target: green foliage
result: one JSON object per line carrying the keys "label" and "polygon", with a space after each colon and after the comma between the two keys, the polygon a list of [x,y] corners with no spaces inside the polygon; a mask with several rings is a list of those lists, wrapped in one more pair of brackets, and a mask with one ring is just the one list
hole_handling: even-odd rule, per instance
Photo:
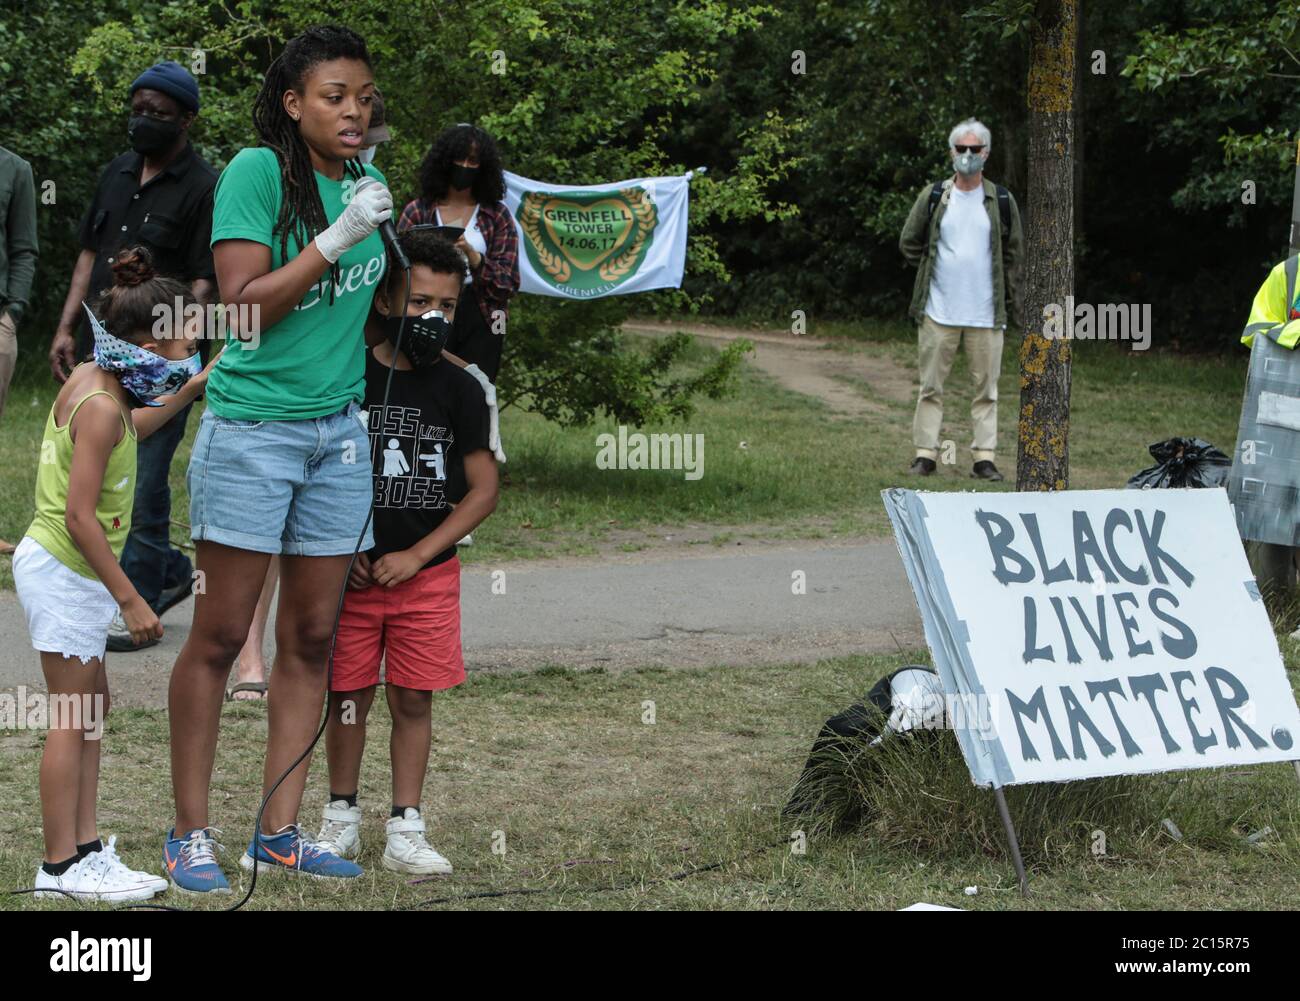
{"label": "green foliage", "polygon": [[[340,17],[368,38],[396,137],[378,156],[400,202],[416,196],[417,167],[433,133],[450,122],[475,120],[499,135],[511,170],[541,180],[579,184],[707,167],[692,180],[688,268],[683,289],[583,303],[520,295],[512,305],[502,397],[566,420],[678,411],[683,391],[613,333],[628,312],[737,314],[785,327],[795,309],[813,321],[904,315],[913,276],[896,249],[901,222],[921,187],[947,174],[946,136],[955,121],[976,114],[994,130],[990,175],[1026,203],[1026,30],[1038,6],[1029,0],[888,0],[756,2],[634,0],[616,5],[580,0],[496,0],[461,6],[426,0],[358,0],[344,9],[312,0],[106,0],[97,4],[53,0],[0,15],[0,142],[32,160],[38,181],[53,181],[58,198],[41,209],[42,262],[25,343],[48,338],[76,249],[75,228],[102,165],[125,147],[125,88],[142,64],[204,50],[203,110],[193,133],[198,150],[218,167],[252,140],[250,106],[263,72],[285,39],[311,23]],[[1284,254],[1291,195],[1296,78],[1300,75],[1300,7],[1268,0],[1137,0],[1127,4],[1083,3],[1079,95],[1078,296],[1089,301],[1152,303],[1158,342],[1230,348],[1264,270]],[[1107,73],[1091,71],[1095,52],[1106,55]],[[1246,181],[1256,190],[1256,205],[1242,203]]]}
{"label": "green foliage", "polygon": [[1270,198],[1282,202],[1292,190],[1287,165],[1294,162],[1295,87],[1300,78],[1300,8],[1292,4],[1248,0],[1234,3],[1189,3],[1187,26],[1159,26],[1138,31],[1138,49],[1129,55],[1122,72],[1140,92],[1168,100],[1196,100],[1205,113],[1201,116],[1174,115],[1159,126],[1161,135],[1174,142],[1203,139],[1207,122],[1218,126],[1213,145],[1193,146],[1194,168],[1172,198],[1178,206],[1204,208],[1238,198],[1242,178],[1258,179]]}
{"label": "green foliage", "polygon": [[[720,308],[785,326],[792,310],[801,309],[812,319],[904,312],[913,279],[897,249],[898,233],[920,188],[946,173],[948,132],[957,121],[975,114],[991,124],[995,135],[990,172],[1001,182],[1023,191],[1023,155],[1015,133],[1017,119],[1023,118],[1024,46],[999,44],[996,28],[964,17],[962,7],[943,0],[875,0],[847,5],[811,0],[794,0],[759,33],[733,39],[723,72],[678,138],[690,159],[712,163],[738,161],[748,129],[773,120],[773,112],[791,129],[785,147],[796,159],[786,180],[773,179],[769,190],[777,201],[798,207],[798,214],[779,219],[720,219],[716,227],[733,280],[704,286]],[[794,52],[804,54],[804,73],[795,72]]]}
{"label": "green foliage", "polygon": [[[717,76],[725,43],[758,30],[772,12],[767,6],[741,3],[532,3],[522,0],[451,6],[432,0],[355,0],[343,15],[334,4],[294,0],[110,2],[88,11],[56,0],[41,9],[0,15],[2,50],[41,53],[35,64],[7,70],[0,141],[33,161],[38,177],[59,177],[59,202],[42,217],[43,256],[37,305],[43,341],[56,313],[75,251],[74,226],[91,193],[99,167],[124,147],[126,88],[143,67],[162,57],[190,63],[196,49],[203,50],[202,110],[193,134],[199,152],[220,168],[253,137],[249,110],[263,72],[285,40],[311,24],[341,19],[367,39],[395,138],[377,157],[399,204],[417,195],[418,165],[436,131],[458,121],[476,121],[499,137],[509,169],[540,180],[580,184],[683,171],[704,164],[714,169],[693,181],[688,274],[726,283],[729,276],[710,226],[714,220],[776,220],[793,214],[791,206],[770,201],[765,189],[785,176],[791,159],[787,149],[794,127],[777,115],[761,116],[743,132],[733,163],[686,162],[670,155],[668,142]],[[671,344],[645,357],[624,345],[615,328],[631,310],[697,308],[707,297],[680,292],[579,304],[521,295],[512,305],[501,389],[505,398],[563,421],[586,420],[601,412],[632,420],[645,415],[688,413],[693,393],[722,391],[736,361],[729,353],[699,383],[675,383],[667,375]]]}

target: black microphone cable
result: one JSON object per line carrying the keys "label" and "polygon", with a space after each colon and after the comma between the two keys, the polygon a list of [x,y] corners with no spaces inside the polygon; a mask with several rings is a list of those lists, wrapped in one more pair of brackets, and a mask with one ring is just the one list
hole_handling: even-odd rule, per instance
{"label": "black microphone cable", "polygon": [[[255,821],[252,843],[255,847],[261,831],[262,818],[269,800],[287,778],[314,750],[327,728],[330,711],[330,691],[336,641],[350,576],[373,518],[373,505],[368,505],[367,515],[359,534],[339,591],[328,650],[325,695],[325,709],[320,726],[312,741],[277,779],[261,800]],[[405,285],[396,340],[393,347],[380,413],[386,413],[398,354],[401,348],[407,317],[411,288],[411,274],[409,262],[398,247],[398,253],[391,255],[397,259],[405,274]],[[233,905],[221,910],[234,911],[243,907],[251,897],[255,889],[259,866],[255,856],[248,887],[243,897]],[[188,911],[189,909],[160,904],[141,903],[129,905],[120,909],[150,909],[172,911]],[[395,238],[387,248],[396,246]],[[369,433],[369,413],[367,419],[367,436]],[[373,469],[367,474],[373,478]]]}

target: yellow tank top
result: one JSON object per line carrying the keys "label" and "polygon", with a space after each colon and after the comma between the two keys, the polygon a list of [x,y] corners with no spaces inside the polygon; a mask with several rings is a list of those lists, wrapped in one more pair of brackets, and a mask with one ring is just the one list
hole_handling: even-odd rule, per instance
{"label": "yellow tank top", "polygon": [[[76,404],[63,427],[56,425],[54,405],[50,410],[44,432],[35,486],[35,518],[26,533],[66,566],[81,575],[93,579],[98,578],[67,530],[65,519],[73,444],[70,427],[80,406],[94,395],[111,395],[103,389],[91,392]],[[114,555],[120,557],[130,527],[135,485],[137,438],[129,416],[122,412],[125,433],[110,453],[96,507],[96,517],[103,528]]]}

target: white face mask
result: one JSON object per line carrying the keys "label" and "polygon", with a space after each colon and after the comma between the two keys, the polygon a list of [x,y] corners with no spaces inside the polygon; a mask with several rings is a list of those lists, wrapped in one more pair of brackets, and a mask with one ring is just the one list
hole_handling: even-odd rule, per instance
{"label": "white face mask", "polygon": [[372,146],[363,149],[359,152],[357,158],[360,163],[364,165],[368,165],[372,163],[374,159],[377,146]]}

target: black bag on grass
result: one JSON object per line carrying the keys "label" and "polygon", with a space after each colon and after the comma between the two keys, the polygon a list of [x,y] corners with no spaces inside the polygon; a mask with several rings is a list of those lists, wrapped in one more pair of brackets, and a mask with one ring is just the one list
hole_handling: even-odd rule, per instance
{"label": "black bag on grass", "polygon": [[944,704],[942,686],[934,669],[918,665],[909,665],[883,678],[874,685],[864,701],[827,720],[814,743],[800,778],[782,812],[782,817],[792,817],[816,811],[819,798],[816,787],[866,748],[868,752],[888,736],[896,735],[913,736],[934,731],[934,725],[943,726]]}
{"label": "black bag on grass", "polygon": [[1231,466],[1231,458],[1203,439],[1177,437],[1150,445],[1148,450],[1158,464],[1139,472],[1128,480],[1127,487],[1133,489],[1170,488],[1208,488],[1225,486]]}

